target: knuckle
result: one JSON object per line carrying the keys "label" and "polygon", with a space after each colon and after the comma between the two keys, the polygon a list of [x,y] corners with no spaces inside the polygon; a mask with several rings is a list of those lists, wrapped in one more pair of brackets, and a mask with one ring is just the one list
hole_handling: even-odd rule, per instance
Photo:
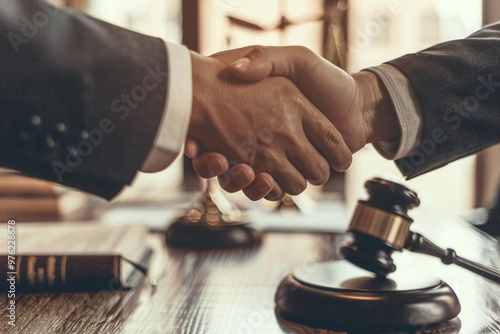
{"label": "knuckle", "polygon": [[268,168],[275,165],[275,164],[279,164],[279,160],[278,153],[271,147],[267,145],[262,148],[262,149],[259,155],[260,155],[259,159],[263,165],[268,167]]}
{"label": "knuckle", "polygon": [[288,167],[286,162],[281,159],[277,159],[273,161],[269,161],[268,167],[267,169],[270,174],[274,177],[274,175],[278,175],[287,170]]}
{"label": "knuckle", "polygon": [[307,151],[304,147],[304,140],[303,136],[299,135],[295,130],[289,129],[288,131],[284,133],[284,138],[291,149],[293,149],[299,156],[302,155],[302,156],[307,153]]}
{"label": "knuckle", "polygon": [[276,78],[281,80],[279,80],[279,84],[276,88],[276,96],[282,104],[287,105],[298,103],[304,103],[300,98],[301,97],[296,86],[293,83],[293,82],[285,78]]}
{"label": "knuckle", "polygon": [[321,120],[320,112],[317,110],[315,108],[307,98],[299,91],[297,87],[292,85],[292,86],[288,88],[289,90],[286,97],[290,112],[293,111],[292,114],[298,116],[303,120],[316,121]]}
{"label": "knuckle", "polygon": [[312,55],[314,52],[310,49],[307,47],[301,45],[291,46],[293,52],[298,55],[305,57]]}
{"label": "knuckle", "polygon": [[287,96],[286,98],[291,104],[292,105],[301,110],[303,109],[307,109],[306,104],[303,97],[299,92],[298,94],[298,89],[292,84],[288,84],[283,87]]}
{"label": "knuckle", "polygon": [[296,62],[291,71],[296,79],[300,80],[302,74],[308,73],[318,64],[317,60],[318,58],[316,54],[310,49],[306,47],[302,46],[295,46],[294,54],[296,55]]}
{"label": "knuckle", "polygon": [[262,173],[268,173],[272,175],[278,173],[286,168],[286,164],[282,157],[277,151],[270,147],[264,147],[259,153],[259,155],[252,167],[254,170],[255,174]]}
{"label": "knuckle", "polygon": [[332,126],[328,126],[324,129],[323,134],[323,141],[327,146],[332,147],[340,141],[339,134],[339,132]]}

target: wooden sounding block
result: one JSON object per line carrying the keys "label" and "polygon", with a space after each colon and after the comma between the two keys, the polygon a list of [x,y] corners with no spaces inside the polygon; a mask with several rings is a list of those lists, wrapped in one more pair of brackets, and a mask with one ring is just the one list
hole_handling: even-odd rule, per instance
{"label": "wooden sounding block", "polygon": [[286,277],[281,283],[275,298],[278,315],[287,320],[316,328],[350,331],[355,330],[401,330],[437,324],[451,320],[459,314],[461,309],[457,297],[451,288],[438,278],[415,271],[402,269],[386,277],[378,277],[345,261],[331,261],[302,267]]}

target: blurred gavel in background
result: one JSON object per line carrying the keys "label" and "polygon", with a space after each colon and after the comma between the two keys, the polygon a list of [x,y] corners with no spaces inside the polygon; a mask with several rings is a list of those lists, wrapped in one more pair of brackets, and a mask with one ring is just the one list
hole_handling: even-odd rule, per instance
{"label": "blurred gavel in background", "polygon": [[415,192],[398,183],[379,178],[375,178],[366,182],[365,186],[369,194],[369,199],[359,201],[348,230],[354,237],[353,241],[341,246],[341,252],[345,259],[359,267],[374,273],[381,278],[397,270],[391,256],[394,251],[402,251],[403,249],[440,258],[444,264],[455,264],[490,280],[500,284],[500,272],[494,269],[486,267],[458,256],[453,249],[443,249],[432,243],[420,234],[412,232],[410,228],[413,221],[408,215],[408,210],[419,205],[420,201]]}

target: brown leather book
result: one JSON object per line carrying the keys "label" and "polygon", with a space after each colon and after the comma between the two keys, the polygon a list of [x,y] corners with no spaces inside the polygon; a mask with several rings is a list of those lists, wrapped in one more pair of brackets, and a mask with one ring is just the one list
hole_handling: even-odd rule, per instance
{"label": "brown leather book", "polygon": [[36,224],[19,223],[15,222],[0,230],[0,247],[5,250],[0,255],[0,292],[12,292],[15,296],[17,292],[69,292],[75,291],[110,292],[132,288],[138,285],[144,276],[146,268],[152,253],[147,243],[148,228],[143,226],[103,226],[94,222],[82,223]]}
{"label": "brown leather book", "polygon": [[22,255],[6,256],[0,256],[0,268],[7,268],[0,271],[0,291],[5,292],[13,291],[24,292],[88,291],[111,290],[120,290],[124,288],[120,279],[121,255],[87,255],[83,256],[69,255]]}

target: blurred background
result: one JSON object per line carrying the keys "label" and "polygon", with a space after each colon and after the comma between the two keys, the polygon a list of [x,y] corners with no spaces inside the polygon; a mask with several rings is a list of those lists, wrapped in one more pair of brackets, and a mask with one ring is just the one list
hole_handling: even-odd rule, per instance
{"label": "blurred background", "polygon": [[[103,20],[143,33],[160,37],[170,42],[183,43],[192,50],[208,55],[222,50],[255,44],[270,45],[305,45],[348,72],[355,72],[411,52],[415,52],[443,41],[466,37],[486,24],[500,20],[500,2],[493,0],[353,0],[347,1],[329,0],[67,0],[53,2],[83,11]],[[0,212],[3,220],[15,215],[19,221],[69,219],[81,217],[92,218],[111,208],[128,208],[132,205],[145,207],[149,215],[158,207],[175,207],[190,201],[193,193],[201,189],[201,183],[192,168],[189,159],[181,156],[171,167],[160,173],[152,175],[139,174],[131,187],[127,189],[113,202],[109,204],[87,195],[7,173],[0,173]],[[430,202],[435,207],[459,214],[475,208],[490,205],[500,180],[500,147],[496,146],[476,156],[463,159],[431,173],[409,181],[408,186],[416,190],[424,202]],[[332,172],[330,180],[323,187],[311,187],[306,191],[313,200],[331,199],[351,207],[356,199],[364,196],[363,183],[370,177],[381,176],[403,181],[393,162],[385,160],[370,146],[356,154],[351,168],[345,173]],[[229,196],[244,205],[249,203],[241,193]]]}

